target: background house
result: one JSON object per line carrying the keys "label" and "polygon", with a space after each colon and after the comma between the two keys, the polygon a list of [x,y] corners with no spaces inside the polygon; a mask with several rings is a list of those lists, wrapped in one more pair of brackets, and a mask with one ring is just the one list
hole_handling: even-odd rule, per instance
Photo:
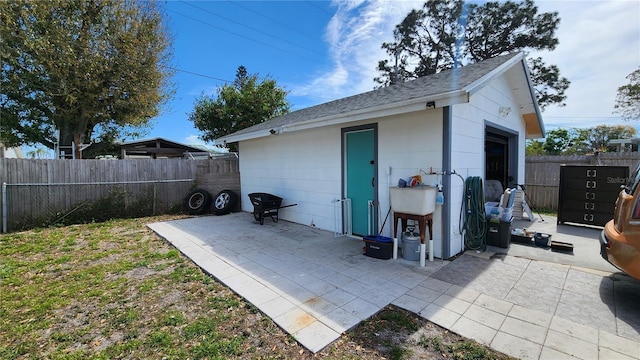
{"label": "background house", "polygon": [[160,158],[178,158],[187,157],[189,153],[198,154],[203,152],[202,148],[183,144],[172,141],[162,138],[153,138],[121,143],[119,146],[122,159],[131,158],[151,158],[155,159]]}
{"label": "background house", "polygon": [[20,147],[8,148],[2,143],[0,141],[0,158],[24,158],[24,155],[21,148]]}
{"label": "background house", "polygon": [[614,147],[616,152],[630,152],[634,151],[634,147],[637,151],[638,144],[640,144],[640,138],[633,138],[631,139],[614,139],[609,141],[607,145]]}
{"label": "background house", "polygon": [[[295,203],[299,205],[279,211],[282,219],[342,233],[346,217],[345,210],[337,200],[351,198],[353,234],[365,235],[372,230],[379,231],[390,205],[388,188],[397,185],[398,180],[422,173],[423,182],[429,185],[442,184],[446,201],[434,212],[434,256],[448,258],[464,251],[464,243],[459,230],[465,178],[472,176],[498,180],[506,187],[524,182],[525,139],[544,137],[544,128],[523,53],[514,53],[399,84],[296,111],[221,138],[217,142],[239,142],[242,210],[252,212],[252,205],[246,195],[253,192],[267,192],[284,198],[284,203]],[[387,221],[382,235],[391,236],[392,221]],[[421,171],[434,172],[445,175],[426,175]]]}

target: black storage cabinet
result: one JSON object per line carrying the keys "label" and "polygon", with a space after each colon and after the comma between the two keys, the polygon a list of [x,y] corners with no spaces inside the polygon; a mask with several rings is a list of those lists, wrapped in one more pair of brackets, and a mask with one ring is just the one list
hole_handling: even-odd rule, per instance
{"label": "black storage cabinet", "polygon": [[562,224],[566,222],[599,226],[603,226],[614,217],[615,203],[622,186],[626,184],[629,176],[629,168],[625,166],[581,166],[565,165],[560,167],[560,180],[557,223]]}
{"label": "black storage cabinet", "polygon": [[502,221],[498,222],[494,222],[489,220],[487,223],[486,244],[503,248],[507,248],[510,246],[511,234],[511,222]]}

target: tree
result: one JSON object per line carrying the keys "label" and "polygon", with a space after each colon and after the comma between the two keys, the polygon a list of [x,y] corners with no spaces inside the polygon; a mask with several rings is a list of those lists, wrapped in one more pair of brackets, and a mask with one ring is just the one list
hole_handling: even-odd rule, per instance
{"label": "tree", "polygon": [[526,142],[525,155],[528,156],[536,156],[545,155],[544,144],[544,142],[539,140],[527,140]]}
{"label": "tree", "polygon": [[26,154],[28,158],[35,159],[42,159],[46,158],[50,155],[49,154],[45,149],[39,147],[29,151]]}
{"label": "tree", "polygon": [[[291,107],[286,99],[287,91],[277,85],[275,80],[268,78],[259,80],[257,74],[248,75],[245,66],[238,66],[234,83],[230,85],[225,84],[218,89],[216,98],[203,95],[196,99],[194,109],[189,115],[189,120],[193,122],[196,128],[204,132],[200,137],[206,141],[210,141],[287,113]],[[237,151],[237,144],[228,144],[228,148],[232,151]]]}
{"label": "tree", "polygon": [[626,78],[629,79],[629,84],[619,87],[618,90],[616,101],[614,108],[614,113],[620,113],[624,120],[640,120],[640,66],[638,69],[629,74]]}
{"label": "tree", "polygon": [[[77,1],[56,0],[20,0],[16,1],[0,1],[0,54],[1,58],[0,139],[11,146],[39,143],[53,149],[57,141],[63,146],[84,144],[104,132],[117,132],[125,128],[144,128],[154,116],[158,115],[161,107],[172,94],[171,71],[168,63],[171,57],[171,40],[159,5],[154,1],[90,0]],[[76,146],[76,159],[82,156]]]}
{"label": "tree", "polygon": [[590,128],[574,128],[568,129],[560,128],[548,131],[544,142],[535,140],[528,142],[526,148],[526,155],[579,155],[590,154],[596,152],[603,152],[614,151],[615,147],[609,145],[610,141],[616,139],[630,139],[636,137],[636,128],[626,125],[617,125],[613,126],[605,125],[600,125]]}
{"label": "tree", "polygon": [[[396,41],[392,43],[383,43],[382,46],[393,59],[393,66],[389,65],[389,60],[379,61],[378,70],[382,72],[382,76],[373,79],[385,86],[436,73],[453,67],[458,57],[455,50],[455,46],[460,33],[464,28],[458,20],[462,17],[464,2],[460,0],[448,1],[427,1],[420,10],[412,10],[394,30],[394,37]],[[417,58],[417,63],[413,69],[409,69],[409,62]]]}
{"label": "tree", "polygon": [[572,138],[570,132],[566,129],[561,128],[548,131],[545,140],[543,147],[547,155],[559,155],[566,151],[572,144]]}
{"label": "tree", "polygon": [[582,154],[597,152],[606,152],[610,150],[609,143],[611,140],[618,139],[629,139],[634,138],[636,134],[636,130],[634,127],[626,125],[617,125],[613,126],[603,125],[599,125],[595,127],[584,129],[577,129],[576,146]]}
{"label": "tree", "polygon": [[[520,2],[507,1],[466,4],[463,0],[433,0],[425,3],[421,9],[411,11],[394,30],[394,42],[382,44],[391,59],[383,60],[378,63],[378,70],[382,75],[373,79],[384,86],[436,73],[443,70],[477,62],[516,51],[545,50],[553,50],[558,43],[555,33],[560,20],[557,12],[538,14],[537,8],[532,0]],[[537,99],[542,108],[551,104],[564,105],[565,91],[569,85],[569,80],[561,77],[557,66],[545,64],[541,58],[528,60],[532,80],[535,86]]]}

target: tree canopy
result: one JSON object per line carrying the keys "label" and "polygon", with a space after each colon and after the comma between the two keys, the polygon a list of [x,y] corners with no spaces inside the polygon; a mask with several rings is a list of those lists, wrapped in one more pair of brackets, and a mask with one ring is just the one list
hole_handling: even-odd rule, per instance
{"label": "tree canopy", "polygon": [[544,141],[534,140],[527,142],[526,151],[526,155],[578,155],[591,154],[595,152],[607,152],[614,151],[616,147],[608,145],[610,141],[616,139],[633,139],[636,135],[636,128],[626,125],[599,125],[591,128],[575,128],[567,129],[561,128],[548,131]]}
{"label": "tree canopy", "polygon": [[[267,77],[261,80],[258,78],[258,74],[249,75],[245,66],[239,66],[233,84],[226,84],[218,88],[216,97],[202,95],[196,100],[194,109],[189,115],[189,120],[193,122],[195,127],[205,133],[199,137],[206,141],[210,141],[287,113],[290,107],[289,103],[286,99],[287,91],[277,85],[276,81]],[[237,151],[237,144],[227,144],[228,148],[232,151]]]}
{"label": "tree canopy", "polygon": [[570,133],[567,129],[560,128],[558,129],[550,130],[547,135],[543,144],[543,148],[547,155],[559,155],[564,153],[573,146],[572,141],[574,139]]}
{"label": "tree canopy", "polygon": [[[553,50],[558,43],[555,33],[560,21],[557,12],[538,14],[538,10],[532,0],[527,0],[520,2],[506,1],[479,3],[466,3],[462,0],[433,0],[425,3],[421,9],[411,11],[395,29],[393,42],[381,44],[390,58],[379,61],[377,70],[382,74],[374,80],[385,86],[428,75],[459,66],[477,62],[516,51]],[[540,57],[527,60],[535,87],[537,100],[542,108],[551,104],[564,105],[565,91],[569,85],[569,81],[561,76],[557,66],[545,64]]]}
{"label": "tree canopy", "polygon": [[[9,146],[41,144],[53,149],[57,144],[68,146],[73,142],[77,145],[89,142],[93,138],[106,133],[109,138],[128,130],[135,132],[145,128],[153,117],[158,115],[162,106],[172,94],[171,71],[168,65],[171,58],[171,37],[164,23],[164,15],[156,1],[87,0],[79,1],[54,0],[18,0],[14,1],[0,1],[0,48],[1,64],[0,87],[0,140]],[[81,154],[76,147],[76,158]]]}
{"label": "tree canopy", "polygon": [[620,113],[625,120],[640,120],[640,66],[638,69],[629,74],[626,78],[629,79],[629,84],[621,86],[618,89],[616,101],[614,108],[616,113]]}

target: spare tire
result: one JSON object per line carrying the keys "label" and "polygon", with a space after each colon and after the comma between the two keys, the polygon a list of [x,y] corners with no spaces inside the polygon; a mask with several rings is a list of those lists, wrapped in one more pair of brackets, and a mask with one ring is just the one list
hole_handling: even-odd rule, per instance
{"label": "spare tire", "polygon": [[213,212],[218,215],[222,215],[230,213],[236,206],[238,201],[238,197],[236,193],[230,190],[221,190],[215,197],[213,201]]}
{"label": "spare tire", "polygon": [[196,215],[201,214],[206,211],[209,207],[211,203],[212,198],[210,193],[205,190],[201,189],[196,189],[189,193],[189,194],[185,200],[185,208],[188,213],[192,215]]}

